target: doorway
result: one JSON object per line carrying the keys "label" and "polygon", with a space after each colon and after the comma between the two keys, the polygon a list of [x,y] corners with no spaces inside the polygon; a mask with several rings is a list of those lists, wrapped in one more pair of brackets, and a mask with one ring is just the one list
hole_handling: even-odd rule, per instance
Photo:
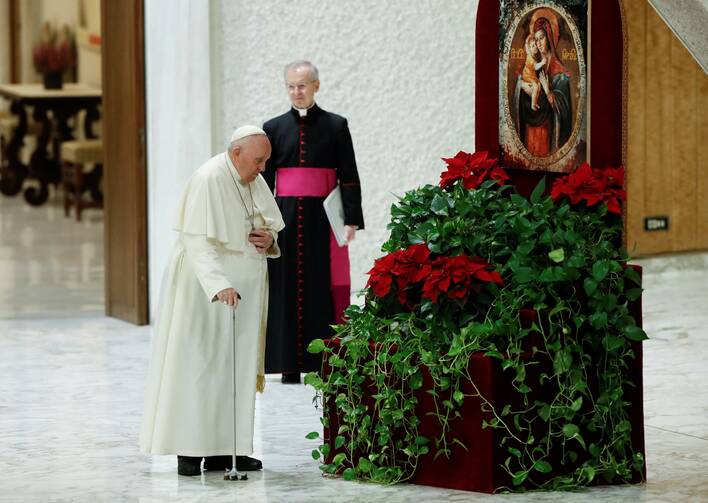
{"label": "doorway", "polygon": [[[40,206],[30,206],[19,196],[0,196],[0,269],[5,280],[0,288],[0,317],[42,317],[96,315],[106,314],[137,324],[148,324],[146,210],[143,0],[0,0],[0,7],[7,24],[0,23],[0,32],[6,32],[9,42],[5,57],[0,59],[0,83],[32,84],[39,89],[40,74],[35,70],[36,50],[48,23],[60,30],[67,26],[76,48],[76,66],[63,74],[70,80],[102,91],[102,127],[98,128],[103,149],[102,208],[83,211],[80,222],[64,216],[62,183],[49,183],[49,199]],[[22,144],[22,158],[28,165],[40,137],[27,134]],[[69,118],[72,134],[81,139],[81,117]],[[58,166],[61,161],[58,147],[52,152],[50,140],[46,156]],[[57,113],[49,111],[49,122],[57,124]],[[24,182],[31,189],[34,183],[31,179]],[[1,116],[13,118],[6,110]]]}

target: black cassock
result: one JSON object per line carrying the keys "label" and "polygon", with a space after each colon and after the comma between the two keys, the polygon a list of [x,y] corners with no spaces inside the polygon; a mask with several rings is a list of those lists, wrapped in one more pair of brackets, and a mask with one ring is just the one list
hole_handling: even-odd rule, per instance
{"label": "black cassock", "polygon": [[267,373],[320,370],[321,355],[310,355],[306,350],[310,340],[330,338],[333,333],[330,325],[341,322],[342,311],[349,303],[350,282],[347,247],[336,247],[323,206],[324,197],[338,184],[341,190],[346,224],[364,228],[361,204],[361,192],[352,142],[346,119],[338,115],[324,111],[314,104],[303,118],[295,108],[265,123],[263,128],[272,143],[272,153],[263,176],[274,192],[286,226],[277,238],[281,253],[280,259],[269,260],[269,305],[265,369]]}

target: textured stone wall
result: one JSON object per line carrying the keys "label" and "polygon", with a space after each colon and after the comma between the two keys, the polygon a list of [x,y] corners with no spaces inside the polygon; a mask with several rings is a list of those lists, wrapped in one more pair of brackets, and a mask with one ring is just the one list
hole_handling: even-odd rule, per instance
{"label": "textured stone wall", "polygon": [[384,2],[374,0],[340,1],[303,0],[299,2],[234,0],[216,0],[211,3],[212,148],[215,152],[223,149],[233,127],[247,123],[260,124],[290,108],[281,77],[283,64],[295,59],[311,59],[320,69],[321,88],[316,98],[321,107],[347,117],[353,138],[362,186],[366,229],[351,246],[353,288],[362,288],[366,279],[365,275],[388,235],[389,208],[395,197],[420,184],[437,182],[443,164],[439,157],[454,155],[459,149],[472,150],[474,143],[474,31],[477,0],[415,0]]}

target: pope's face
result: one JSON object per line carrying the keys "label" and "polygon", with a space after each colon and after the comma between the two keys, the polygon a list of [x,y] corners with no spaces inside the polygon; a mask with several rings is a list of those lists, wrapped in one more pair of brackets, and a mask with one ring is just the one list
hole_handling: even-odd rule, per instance
{"label": "pope's face", "polygon": [[298,68],[289,70],[286,74],[285,85],[291,102],[294,107],[302,109],[309,108],[314,102],[314,97],[319,88],[320,83],[319,80],[312,80],[309,68],[305,67]]}
{"label": "pope's face", "polygon": [[250,183],[254,181],[260,173],[265,170],[266,161],[270,158],[271,152],[271,146],[268,138],[264,135],[254,135],[247,138],[243,144],[234,148],[232,152],[233,160],[239,175],[243,181]]}

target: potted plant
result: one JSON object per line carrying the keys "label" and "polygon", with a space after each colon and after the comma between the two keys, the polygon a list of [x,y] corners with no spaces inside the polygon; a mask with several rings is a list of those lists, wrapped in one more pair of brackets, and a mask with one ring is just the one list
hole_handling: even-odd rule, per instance
{"label": "potted plant", "polygon": [[43,84],[46,89],[61,89],[63,85],[63,76],[66,71],[72,69],[76,66],[76,49],[73,36],[67,24],[60,30],[48,22],[44,24],[40,41],[33,46],[33,61],[35,69],[43,76]]}
{"label": "potted plant", "polygon": [[[459,153],[447,162],[438,186],[427,185],[408,192],[391,208],[390,236],[369,274],[363,306],[349,306],[346,323],[338,326],[332,341],[314,341],[307,350],[323,354],[323,369],[304,378],[317,389],[316,402],[323,407],[324,437],[312,454],[325,473],[386,483],[404,480],[487,492],[536,488],[572,488],[594,483],[638,481],[644,477],[643,426],[635,421],[641,409],[641,341],[646,338],[637,311],[642,281],[621,246],[624,168],[594,169],[587,165],[555,181],[549,196],[543,179],[528,198],[506,183],[509,175],[484,153]],[[466,480],[436,482],[425,474],[439,465],[452,472],[464,466]],[[307,437],[320,438],[318,431]]]}

